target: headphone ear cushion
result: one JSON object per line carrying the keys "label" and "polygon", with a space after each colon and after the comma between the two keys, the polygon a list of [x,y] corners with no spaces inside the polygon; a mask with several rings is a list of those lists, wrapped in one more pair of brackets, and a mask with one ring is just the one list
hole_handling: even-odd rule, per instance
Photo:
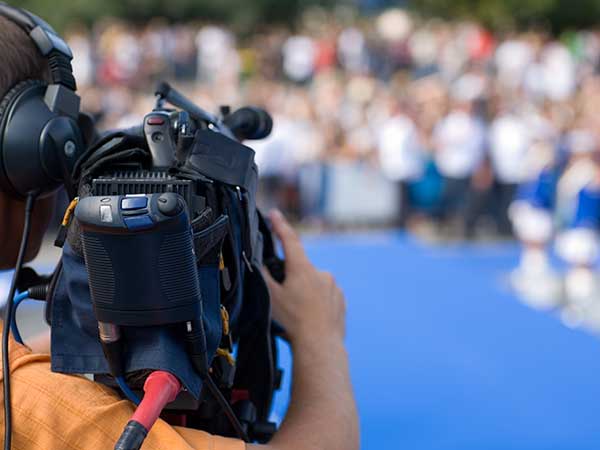
{"label": "headphone ear cushion", "polygon": [[[13,102],[19,95],[23,91],[31,87],[45,85],[46,83],[40,80],[36,80],[28,79],[20,82],[14,86],[5,94],[0,103],[0,120],[1,132],[0,136],[4,135],[3,134],[5,123],[6,118],[4,113],[9,109]],[[1,150],[1,144],[0,147]]]}
{"label": "headphone ear cushion", "polygon": [[28,79],[18,83],[9,90],[4,96],[0,102],[0,190],[12,194],[16,195],[9,181],[5,172],[3,156],[3,143],[7,125],[8,117],[8,113],[17,98],[25,91],[33,87],[46,86],[46,83],[40,80]]}

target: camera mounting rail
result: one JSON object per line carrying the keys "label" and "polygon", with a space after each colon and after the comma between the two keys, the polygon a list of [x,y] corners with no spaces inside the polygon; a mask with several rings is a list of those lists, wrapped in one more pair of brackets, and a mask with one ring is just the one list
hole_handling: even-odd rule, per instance
{"label": "camera mounting rail", "polygon": [[157,102],[157,107],[161,108],[164,101],[169,103],[188,112],[190,116],[194,119],[206,122],[215,126],[221,131],[222,123],[219,118],[196,105],[178,91],[172,87],[169,83],[162,81],[157,86],[155,94],[158,97]]}

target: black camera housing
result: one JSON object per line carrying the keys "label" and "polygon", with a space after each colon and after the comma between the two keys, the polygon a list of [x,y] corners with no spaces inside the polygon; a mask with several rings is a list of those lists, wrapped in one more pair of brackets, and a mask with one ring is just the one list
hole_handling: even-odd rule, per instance
{"label": "black camera housing", "polygon": [[115,196],[93,196],[82,199],[75,210],[75,215],[81,226],[83,250],[89,275],[89,282],[97,321],[122,326],[153,326],[184,322],[201,316],[201,297],[196,266],[190,221],[182,197],[175,193]]}
{"label": "black camera housing", "polygon": [[[63,363],[58,370],[67,373],[93,373],[97,381],[115,387],[113,377],[126,376],[130,389],[140,392],[147,371],[170,368],[186,387],[166,409],[185,414],[189,425],[218,434],[267,441],[273,427],[268,422],[273,394],[278,387],[276,374],[277,354],[271,327],[269,293],[259,268],[275,258],[270,232],[255,204],[258,176],[253,150],[240,141],[264,137],[270,130],[270,118],[259,109],[247,108],[231,113],[222,109],[219,117],[206,112],[163,83],[157,94],[157,104],[139,126],[107,133],[90,147],[75,165],[72,176],[79,200],[74,219],[56,242],[68,244],[68,270],[58,272],[46,314],[53,323],[62,322],[72,335],[81,335],[90,358],[76,367],[72,362],[80,361],[80,350],[61,340],[52,349]],[[232,400],[233,392],[244,392],[253,414],[242,414]],[[82,287],[82,297],[73,302],[57,286],[70,285]],[[97,329],[100,347],[85,340]],[[85,287],[77,277],[85,267],[88,276]],[[146,346],[148,341],[157,342],[156,352]],[[160,207],[162,198],[176,208]],[[167,102],[180,110],[164,106]],[[180,358],[183,349],[188,358]]]}

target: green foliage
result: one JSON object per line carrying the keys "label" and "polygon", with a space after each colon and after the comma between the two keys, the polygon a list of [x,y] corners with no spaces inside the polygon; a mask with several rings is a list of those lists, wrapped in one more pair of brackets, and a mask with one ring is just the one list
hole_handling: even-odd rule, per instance
{"label": "green foliage", "polygon": [[524,28],[535,26],[547,27],[555,32],[577,27],[590,27],[597,24],[597,18],[600,11],[600,0],[416,0],[410,3],[413,9],[425,16],[435,16],[447,18],[457,18],[476,19],[495,29]]}
{"label": "green foliage", "polygon": [[[90,24],[104,17],[120,17],[135,21],[143,21],[152,17],[163,17],[175,21],[209,21],[214,20],[224,22],[241,32],[251,32],[263,24],[280,23],[292,26],[305,8],[316,5],[326,7],[342,3],[362,3],[358,0],[8,0],[13,4],[27,8],[43,17],[60,31],[68,23],[79,22]],[[590,27],[596,25],[600,12],[600,0],[407,0],[389,0],[389,4],[407,5],[425,17],[466,18],[479,20],[495,29],[538,26],[547,27],[556,32],[575,27]]]}
{"label": "green foliage", "polygon": [[329,6],[337,2],[333,0],[178,0],[24,0],[8,1],[12,4],[26,8],[39,15],[61,31],[68,23],[79,22],[90,24],[104,17],[119,17],[135,21],[142,21],[152,17],[163,17],[175,21],[209,21],[213,20],[225,22],[239,31],[251,31],[262,24],[279,23],[290,25],[294,24],[299,15],[305,8],[316,5]]}

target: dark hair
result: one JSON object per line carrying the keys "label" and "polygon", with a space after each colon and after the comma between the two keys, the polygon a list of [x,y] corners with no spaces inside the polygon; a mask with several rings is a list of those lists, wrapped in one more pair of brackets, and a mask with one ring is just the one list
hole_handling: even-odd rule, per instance
{"label": "dark hair", "polygon": [[8,90],[20,82],[29,79],[33,79],[49,81],[49,70],[47,61],[42,55],[29,36],[17,25],[8,19],[0,16],[0,57],[2,62],[0,65],[0,97],[4,96]]}

